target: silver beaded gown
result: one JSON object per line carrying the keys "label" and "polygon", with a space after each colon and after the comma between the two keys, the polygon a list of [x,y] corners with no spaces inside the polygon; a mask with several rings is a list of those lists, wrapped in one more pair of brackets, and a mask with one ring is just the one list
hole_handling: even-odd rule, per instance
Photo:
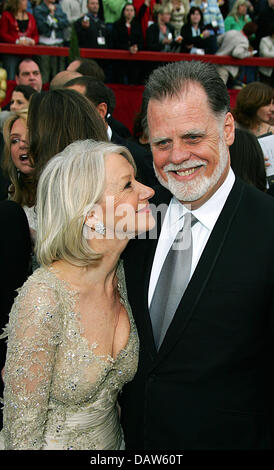
{"label": "silver beaded gown", "polygon": [[77,293],[71,290],[67,283],[58,279],[52,269],[38,268],[21,288],[11,311],[9,322],[2,337],[8,336],[8,347],[5,371],[4,410],[4,422],[0,437],[0,448],[5,449],[68,450],[106,450],[123,449],[123,433],[120,425],[117,403],[117,397],[124,384],[132,380],[137,370],[139,343],[137,332],[127,297],[122,261],[117,268],[118,285],[120,300],[127,311],[130,323],[130,332],[128,342],[115,359],[110,356],[100,356],[96,354],[97,343],[90,345],[82,333],[77,312]]}

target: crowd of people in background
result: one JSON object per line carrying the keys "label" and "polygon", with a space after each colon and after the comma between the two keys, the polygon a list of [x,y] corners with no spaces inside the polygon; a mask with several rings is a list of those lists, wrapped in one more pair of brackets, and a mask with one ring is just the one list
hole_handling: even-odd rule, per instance
{"label": "crowd of people in background", "polygon": [[[0,42],[25,45],[67,46],[73,48],[90,48],[127,50],[133,55],[140,51],[155,51],[173,53],[209,54],[226,55],[241,59],[252,56],[274,58],[274,0],[186,0],[107,0],[6,0],[1,2],[0,35]],[[104,69],[107,83],[143,84],[152,70],[158,66],[157,62],[149,63],[137,61],[112,61],[100,60],[99,65]],[[220,65],[218,71],[229,88],[241,88],[243,84],[258,80],[273,85],[273,67],[241,67]],[[62,56],[42,56],[38,59],[44,83],[50,81],[57,73],[66,68],[66,58]],[[3,54],[1,60],[10,80],[14,80],[18,56]]]}

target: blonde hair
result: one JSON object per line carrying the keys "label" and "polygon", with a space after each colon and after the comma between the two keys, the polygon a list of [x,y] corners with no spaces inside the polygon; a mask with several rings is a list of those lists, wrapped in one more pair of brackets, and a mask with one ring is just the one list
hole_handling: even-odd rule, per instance
{"label": "blonde hair", "polygon": [[4,147],[4,156],[2,166],[4,173],[10,180],[12,184],[12,190],[10,198],[14,201],[21,205],[26,205],[30,207],[34,204],[35,196],[35,186],[31,175],[25,175],[19,172],[13,162],[11,155],[11,141],[10,136],[12,128],[15,122],[19,119],[23,120],[27,128],[27,117],[28,115],[26,110],[16,112],[5,121],[3,128],[3,134],[5,146]]}
{"label": "blonde hair", "polygon": [[38,226],[35,251],[38,261],[42,265],[48,266],[54,261],[62,259],[76,266],[86,266],[96,262],[101,258],[101,254],[92,250],[83,234],[83,229],[85,218],[102,196],[105,186],[105,157],[112,153],[118,153],[126,158],[136,171],[135,163],[129,151],[124,147],[115,144],[90,140],[73,142],[49,161],[40,176],[37,191],[37,204]]}
{"label": "blonde hair", "polygon": [[[239,20],[238,7],[242,5],[244,5],[247,7],[249,6],[249,2],[246,0],[236,0],[231,10],[228,14],[228,16],[232,16],[238,22]],[[245,20],[249,19],[248,18],[248,15],[245,15]]]}

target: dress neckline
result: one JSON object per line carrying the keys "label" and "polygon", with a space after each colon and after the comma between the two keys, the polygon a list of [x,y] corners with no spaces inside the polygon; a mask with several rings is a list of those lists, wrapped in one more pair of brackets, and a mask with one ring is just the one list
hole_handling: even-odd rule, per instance
{"label": "dress neckline", "polygon": [[116,272],[117,280],[118,280],[117,285],[121,304],[123,305],[127,313],[130,325],[130,329],[127,341],[125,347],[121,349],[115,358],[109,354],[100,355],[95,353],[94,350],[99,345],[96,341],[91,344],[87,338],[81,334],[81,326],[80,322],[76,308],[76,300],[80,292],[74,289],[73,289],[69,282],[65,280],[59,278],[56,274],[57,270],[52,266],[46,267],[41,267],[51,276],[52,276],[61,288],[61,290],[66,292],[69,296],[71,304],[71,314],[73,313],[74,320],[77,327],[78,332],[79,336],[86,347],[89,353],[97,360],[102,363],[106,366],[106,364],[116,364],[119,359],[121,355],[125,354],[129,348],[131,336],[133,332],[133,319],[128,308],[125,294],[123,290],[123,260],[120,259],[117,264]]}

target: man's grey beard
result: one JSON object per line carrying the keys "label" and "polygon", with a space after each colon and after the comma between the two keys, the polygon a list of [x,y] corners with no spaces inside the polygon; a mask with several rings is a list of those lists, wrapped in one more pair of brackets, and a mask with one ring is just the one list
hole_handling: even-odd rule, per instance
{"label": "man's grey beard", "polygon": [[194,159],[189,162],[187,161],[179,165],[169,164],[163,167],[167,177],[167,181],[163,179],[153,163],[156,176],[161,184],[171,192],[179,201],[190,202],[196,201],[205,195],[208,191],[208,190],[216,185],[221,177],[227,165],[228,159],[228,151],[223,136],[219,143],[219,154],[220,156],[219,161],[214,170],[211,176],[201,176],[197,177],[192,180],[183,182],[177,180],[169,174],[169,171],[178,171],[182,169],[192,168],[195,166],[206,165],[206,163],[201,163],[201,160],[196,160]]}

